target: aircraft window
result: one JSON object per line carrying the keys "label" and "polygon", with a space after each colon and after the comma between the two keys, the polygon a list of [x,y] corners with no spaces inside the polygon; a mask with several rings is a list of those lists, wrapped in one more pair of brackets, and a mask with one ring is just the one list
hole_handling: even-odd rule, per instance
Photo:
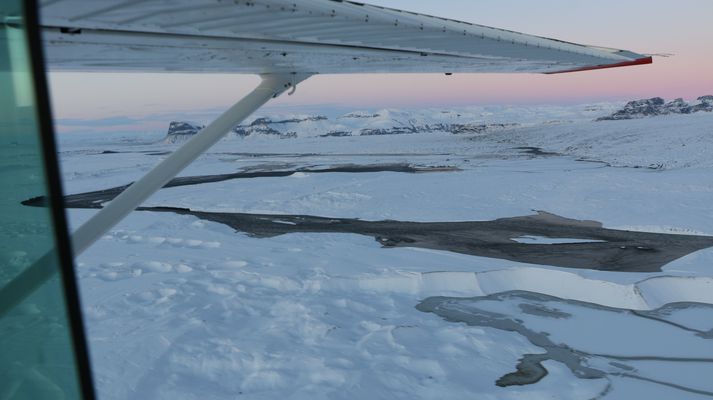
{"label": "aircraft window", "polygon": [[50,199],[59,199],[61,194],[43,68],[39,51],[38,29],[30,30],[37,23],[33,3],[19,0],[0,0],[0,399],[93,399],[80,317],[64,217],[60,202],[55,201],[52,208],[26,207],[20,203],[29,197],[44,196]]}

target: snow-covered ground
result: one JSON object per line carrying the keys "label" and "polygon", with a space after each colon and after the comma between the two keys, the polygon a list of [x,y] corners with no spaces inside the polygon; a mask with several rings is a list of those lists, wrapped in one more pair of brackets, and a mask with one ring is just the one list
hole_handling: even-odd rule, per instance
{"label": "snow-covered ground", "polygon": [[[413,398],[554,399],[707,398],[713,396],[713,306],[713,249],[698,251],[666,265],[661,273],[633,273],[559,268],[418,248],[384,248],[371,237],[339,233],[294,233],[268,238],[252,237],[221,224],[169,213],[135,212],[78,259],[78,269],[98,390],[102,399],[296,399]],[[529,215],[539,210],[574,219],[600,221],[606,228],[692,235],[713,235],[713,114],[675,115],[637,120],[592,122],[616,107],[599,105],[592,107],[481,108],[455,112],[472,124],[517,123],[517,127],[478,134],[420,133],[404,135],[320,137],[310,133],[286,140],[258,135],[225,139],[181,174],[186,176],[228,173],[246,169],[270,170],[401,163],[423,166],[451,166],[460,170],[412,174],[393,172],[347,173],[295,173],[289,176],[231,180],[165,189],[148,200],[147,205],[189,208],[193,210],[409,221],[475,221]],[[137,178],[179,144],[164,144],[159,133],[150,138],[127,135],[100,136],[83,133],[60,135],[65,192],[72,194],[123,185]],[[502,387],[495,382],[515,371],[521,357],[539,354],[548,375],[535,383]],[[380,113],[427,123],[436,118],[433,111]],[[572,242],[570,237],[520,237],[517,242],[538,245]],[[96,210],[69,210],[70,223],[76,228]],[[440,297],[448,301],[431,310],[419,306]],[[537,341],[544,331],[552,346]]]}

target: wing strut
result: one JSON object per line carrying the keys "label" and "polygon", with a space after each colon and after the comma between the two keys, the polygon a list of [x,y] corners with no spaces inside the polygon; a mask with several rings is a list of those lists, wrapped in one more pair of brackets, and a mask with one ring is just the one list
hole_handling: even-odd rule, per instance
{"label": "wing strut", "polygon": [[73,251],[75,256],[80,254],[153,194],[161,188],[192,162],[228,133],[234,127],[265,104],[271,99],[277,97],[288,89],[293,88],[300,82],[308,78],[311,74],[265,74],[261,75],[262,80],[259,86],[206,127],[140,179],[135,182],[109,203],[79,228],[72,236]]}

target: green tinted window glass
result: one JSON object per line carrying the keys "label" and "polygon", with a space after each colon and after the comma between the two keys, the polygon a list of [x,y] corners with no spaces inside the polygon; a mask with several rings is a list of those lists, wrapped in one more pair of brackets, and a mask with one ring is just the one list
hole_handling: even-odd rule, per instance
{"label": "green tinted window glass", "polygon": [[31,51],[22,6],[33,6],[32,2],[0,0],[0,399],[83,399],[72,332],[57,248],[57,233],[51,208],[28,207],[21,205],[22,201],[35,196],[49,196],[36,95]]}

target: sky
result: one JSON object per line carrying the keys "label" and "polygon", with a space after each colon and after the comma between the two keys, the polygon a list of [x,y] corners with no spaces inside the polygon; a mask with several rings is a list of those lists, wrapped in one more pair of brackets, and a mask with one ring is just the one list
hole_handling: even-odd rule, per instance
{"label": "sky", "polygon": [[[654,57],[654,65],[558,75],[516,74],[459,74],[449,77],[437,74],[320,75],[303,82],[294,96],[283,96],[270,104],[266,110],[317,110],[321,108],[362,109],[399,108],[424,108],[477,105],[578,104],[606,101],[618,101],[658,96],[670,99],[681,97],[690,100],[713,92],[713,30],[709,24],[713,12],[713,0],[654,1],[650,0],[446,0],[368,0],[370,3],[585,44],[631,50],[643,54],[670,55]],[[226,109],[258,83],[258,77],[241,75],[64,73],[51,72],[50,83],[55,117],[61,119],[89,119],[145,116],[166,113]]]}

